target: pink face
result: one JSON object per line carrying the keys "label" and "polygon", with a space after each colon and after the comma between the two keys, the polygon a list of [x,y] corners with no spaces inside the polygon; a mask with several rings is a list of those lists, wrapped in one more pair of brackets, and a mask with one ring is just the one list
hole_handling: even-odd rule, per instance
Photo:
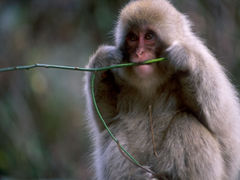
{"label": "pink face", "polygon": [[[158,42],[157,41],[157,36],[151,29],[145,28],[142,29],[129,32],[126,38],[126,43],[127,51],[129,55],[129,60],[132,62],[141,62],[152,59],[156,58],[156,51]],[[154,69],[152,65],[142,65],[134,68],[135,72],[140,76],[144,76],[152,74]]]}
{"label": "pink face", "polygon": [[128,49],[128,52],[130,56],[130,61],[135,62],[140,62],[151,59],[156,58],[155,53],[157,41],[157,38],[155,34],[152,30],[146,28],[139,31],[131,31],[127,36],[126,41]]}

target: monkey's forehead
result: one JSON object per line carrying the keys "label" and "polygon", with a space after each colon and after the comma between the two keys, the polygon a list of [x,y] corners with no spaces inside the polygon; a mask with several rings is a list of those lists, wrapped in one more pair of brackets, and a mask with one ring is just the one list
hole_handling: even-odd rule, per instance
{"label": "monkey's forehead", "polygon": [[168,1],[164,0],[136,0],[138,1],[133,1],[127,4],[122,10],[120,14],[117,26],[115,30],[116,45],[120,47],[123,43],[123,40],[128,32],[128,30],[134,27],[139,27],[145,25],[152,27],[157,31],[158,30],[160,35],[160,28],[163,33],[164,30],[171,29],[179,29],[176,24],[180,24],[176,22],[181,20],[181,16],[180,18],[181,15]]}
{"label": "monkey's forehead", "polygon": [[173,16],[176,17],[177,11],[168,1],[164,0],[139,0],[128,3],[124,8],[123,8],[120,14],[120,18],[119,18],[123,23],[132,24],[141,24],[145,23],[156,24],[162,22],[160,21],[165,21]]}

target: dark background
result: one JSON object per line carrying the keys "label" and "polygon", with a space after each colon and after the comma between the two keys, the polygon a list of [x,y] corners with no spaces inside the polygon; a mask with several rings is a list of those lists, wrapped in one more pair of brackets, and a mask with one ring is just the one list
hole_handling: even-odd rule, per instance
{"label": "dark background", "polygon": [[[88,167],[90,160],[91,145],[84,115],[85,105],[83,91],[83,72],[68,71],[42,68],[26,71],[19,71],[0,73],[0,178],[33,179],[45,178],[54,179],[79,179],[86,180],[90,179],[92,173]],[[89,57],[101,43],[109,44],[113,42],[112,31],[120,9],[127,1],[123,0],[22,0],[0,0],[0,67],[41,63],[76,66],[84,67]],[[227,70],[228,75],[239,90],[240,79],[240,0],[197,0],[193,1],[185,0],[172,0],[173,4],[182,12],[189,15],[194,24],[194,32],[204,39],[207,45],[214,53],[221,63]]]}

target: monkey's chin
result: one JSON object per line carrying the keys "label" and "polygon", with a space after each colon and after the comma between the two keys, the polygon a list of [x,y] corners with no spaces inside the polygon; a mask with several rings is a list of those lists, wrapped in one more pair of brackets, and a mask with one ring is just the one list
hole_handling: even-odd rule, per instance
{"label": "monkey's chin", "polygon": [[142,78],[146,78],[150,76],[154,73],[154,69],[152,65],[139,65],[141,66],[136,66],[134,67],[134,71],[138,77]]}

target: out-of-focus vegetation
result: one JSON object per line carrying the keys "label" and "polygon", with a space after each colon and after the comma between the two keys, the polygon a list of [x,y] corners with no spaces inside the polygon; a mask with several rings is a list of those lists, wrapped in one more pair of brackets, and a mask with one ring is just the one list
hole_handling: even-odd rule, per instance
{"label": "out-of-focus vegetation", "polygon": [[[80,179],[85,180],[91,179],[92,173],[88,166],[90,159],[91,148],[88,131],[84,114],[85,107],[83,93],[83,72],[78,72],[48,69],[33,69],[35,70],[0,73],[0,177],[10,177],[27,179],[48,178]],[[20,0],[0,0],[0,67],[40,63],[79,66],[84,66],[87,62],[89,57],[100,43],[113,43],[112,32],[120,8],[128,1],[124,0],[90,0],[86,1],[74,0]],[[216,55],[220,62],[231,73],[230,77],[237,87],[240,83],[240,0],[197,0],[193,1],[185,0],[172,0],[179,10],[188,15],[193,22],[195,32],[205,39],[207,45]]]}

